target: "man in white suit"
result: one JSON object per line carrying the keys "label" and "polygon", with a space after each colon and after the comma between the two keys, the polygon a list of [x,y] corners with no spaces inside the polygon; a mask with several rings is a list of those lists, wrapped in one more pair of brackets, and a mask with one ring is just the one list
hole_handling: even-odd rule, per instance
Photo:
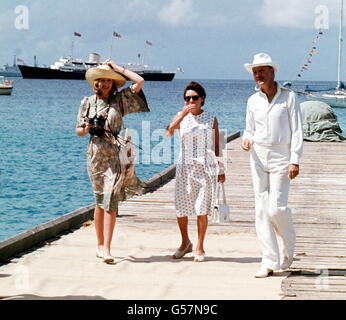
{"label": "man in white suit", "polygon": [[248,99],[246,119],[246,128],[243,135],[242,144],[243,150],[250,151],[250,161],[255,197],[256,219],[256,232],[262,248],[262,264],[255,277],[261,278],[266,277],[277,270],[289,268],[293,260],[296,238],[291,211],[287,206],[290,180],[295,178],[299,173],[299,161],[302,155],[303,137],[301,111],[294,92],[280,86],[274,79],[275,73],[278,69],[278,64],[272,61],[270,56],[264,53],[254,55],[253,63],[244,64],[245,69],[253,75],[258,91]]}

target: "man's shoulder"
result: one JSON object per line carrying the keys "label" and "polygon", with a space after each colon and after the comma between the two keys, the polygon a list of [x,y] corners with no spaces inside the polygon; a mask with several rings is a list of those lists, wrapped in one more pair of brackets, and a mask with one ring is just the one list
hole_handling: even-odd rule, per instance
{"label": "man's shoulder", "polygon": [[260,97],[260,93],[259,91],[254,93],[248,98],[248,102],[250,103],[255,100],[259,98]]}
{"label": "man's shoulder", "polygon": [[280,86],[281,92],[282,92],[290,96],[295,96],[295,92],[291,89],[281,86],[281,88]]}

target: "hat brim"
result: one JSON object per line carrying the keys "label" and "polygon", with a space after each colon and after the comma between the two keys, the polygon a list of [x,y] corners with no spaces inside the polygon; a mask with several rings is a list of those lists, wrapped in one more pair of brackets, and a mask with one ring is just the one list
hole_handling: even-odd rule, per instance
{"label": "hat brim", "polygon": [[269,66],[274,68],[274,69],[276,73],[279,68],[279,65],[277,63],[273,62],[269,63],[264,63],[252,64],[246,63],[245,62],[244,67],[249,73],[253,74],[253,70],[251,70],[255,67],[264,66]]}
{"label": "hat brim", "polygon": [[101,69],[97,67],[93,67],[93,68],[88,69],[85,75],[85,77],[89,84],[93,87],[94,87],[94,81],[98,79],[104,78],[105,79],[111,79],[115,81],[117,88],[119,88],[126,84],[126,78],[125,78],[119,74],[111,70],[109,70]]}

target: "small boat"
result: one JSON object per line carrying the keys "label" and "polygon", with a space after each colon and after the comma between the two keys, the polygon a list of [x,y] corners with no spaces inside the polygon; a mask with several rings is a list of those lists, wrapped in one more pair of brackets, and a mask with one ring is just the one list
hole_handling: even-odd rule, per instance
{"label": "small boat", "polygon": [[13,87],[13,80],[6,80],[4,76],[0,76],[0,95],[11,95]]}
{"label": "small boat", "polygon": [[0,76],[11,77],[21,77],[21,73],[17,64],[17,60],[15,55],[14,57],[14,61],[12,66],[11,66],[7,64],[0,68]]}

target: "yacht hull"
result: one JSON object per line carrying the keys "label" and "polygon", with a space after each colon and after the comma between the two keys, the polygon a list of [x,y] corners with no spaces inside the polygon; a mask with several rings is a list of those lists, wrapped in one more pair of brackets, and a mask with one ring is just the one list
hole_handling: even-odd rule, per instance
{"label": "yacht hull", "polygon": [[327,97],[314,95],[308,94],[307,96],[306,94],[306,99],[311,101],[315,100],[323,102],[331,106],[331,107],[342,108],[346,108],[346,96],[340,97]]}
{"label": "yacht hull", "polygon": [[12,91],[13,88],[11,87],[8,88],[4,87],[0,87],[0,95],[11,95]]}
{"label": "yacht hull", "polygon": [[[59,79],[80,80],[85,80],[85,71],[63,71],[56,69],[19,65],[20,70],[23,78],[26,79]],[[138,74],[142,76],[146,81],[172,81],[176,73],[154,72],[138,72]]]}

